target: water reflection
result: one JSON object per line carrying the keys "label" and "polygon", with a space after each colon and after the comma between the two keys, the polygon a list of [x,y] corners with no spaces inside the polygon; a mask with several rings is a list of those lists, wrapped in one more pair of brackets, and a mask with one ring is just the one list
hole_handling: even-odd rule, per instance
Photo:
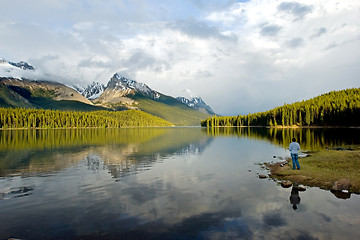
{"label": "water reflection", "polygon": [[0,200],[4,200],[13,198],[17,198],[31,195],[33,190],[34,190],[33,187],[21,186],[23,187],[18,187],[14,188],[14,187],[8,189],[8,191],[5,190],[5,191],[0,192]]}
{"label": "water reflection", "polygon": [[351,193],[347,191],[337,191],[331,190],[331,192],[336,198],[343,199],[349,199],[351,197]]}
{"label": "water reflection", "polygon": [[[200,139],[193,139],[188,143],[184,142],[184,145],[180,145],[176,147],[172,146],[169,148],[165,146],[162,150],[156,147],[156,151],[151,151],[151,146],[154,146],[152,141],[141,144],[130,144],[126,146],[106,146],[94,149],[86,156],[86,159],[89,169],[96,171],[100,169],[107,169],[112,176],[114,178],[118,180],[122,177],[132,174],[136,174],[145,171],[149,170],[154,163],[162,161],[164,158],[176,155],[188,155],[201,154],[207,146],[214,140],[206,138]],[[160,140],[166,142],[174,137],[170,134],[166,134],[158,138],[165,138]],[[142,150],[146,149],[145,153]]]}
{"label": "water reflection", "polygon": [[[249,167],[257,168],[254,163],[270,160],[275,156],[282,156],[288,154],[279,144],[269,144],[268,138],[259,134],[259,139],[254,141],[252,129],[247,129],[252,137],[247,137],[231,134],[226,137],[213,137],[207,134],[207,130],[199,128],[170,128],[166,129],[119,129],[115,131],[103,129],[84,131],[85,136],[76,130],[43,130],[0,133],[2,143],[8,144],[8,146],[1,145],[0,156],[0,197],[0,239],[16,238],[21,239],[237,239],[318,239],[358,238],[357,227],[360,223],[358,195],[340,203],[331,193],[313,188],[301,193],[301,205],[296,204],[300,213],[295,214],[289,202],[290,189],[281,188],[271,181],[259,179],[254,171],[249,172]],[[46,140],[45,136],[59,138],[58,141],[51,139]],[[68,141],[60,140],[64,136]]]}
{"label": "water reflection", "polygon": [[297,188],[293,186],[291,191],[290,200],[291,205],[292,203],[292,207],[295,211],[297,209],[297,205],[300,204],[301,199],[299,195],[299,192],[298,188]]}
{"label": "water reflection", "polygon": [[200,129],[185,128],[180,134],[175,129],[169,128],[148,128],[144,129],[110,129],[36,130],[0,131],[0,177],[17,174],[24,176],[39,175],[53,172],[57,172],[70,167],[85,159],[90,171],[97,171],[106,169],[116,179],[126,175],[148,170],[153,163],[169,156],[188,154],[201,154],[213,139],[209,138],[204,134],[199,134]]}
{"label": "water reflection", "polygon": [[0,151],[19,150],[29,149],[34,150],[66,148],[112,144],[128,144],[145,142],[171,131],[169,128],[145,128],[123,129],[113,129],[37,129],[15,130],[0,130]]}
{"label": "water reflection", "polygon": [[316,150],[325,149],[326,147],[350,145],[356,145],[360,144],[360,129],[358,128],[274,128],[252,127],[215,127],[213,128],[203,128],[204,132],[213,137],[224,136],[236,136],[240,138],[245,138],[257,140],[266,140],[277,145],[287,148],[292,138],[296,138],[300,142],[302,149],[311,150]]}

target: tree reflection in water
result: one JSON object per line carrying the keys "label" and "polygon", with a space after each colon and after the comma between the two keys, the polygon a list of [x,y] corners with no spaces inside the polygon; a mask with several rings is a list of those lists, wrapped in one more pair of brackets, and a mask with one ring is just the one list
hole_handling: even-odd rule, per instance
{"label": "tree reflection in water", "polygon": [[203,128],[204,132],[213,137],[224,136],[236,136],[240,138],[244,138],[260,140],[265,140],[277,145],[287,148],[293,137],[299,140],[302,149],[313,151],[324,149],[328,147],[350,145],[356,145],[360,144],[360,138],[358,137],[360,133],[360,129],[356,128],[276,128],[254,127],[214,127],[210,128]]}

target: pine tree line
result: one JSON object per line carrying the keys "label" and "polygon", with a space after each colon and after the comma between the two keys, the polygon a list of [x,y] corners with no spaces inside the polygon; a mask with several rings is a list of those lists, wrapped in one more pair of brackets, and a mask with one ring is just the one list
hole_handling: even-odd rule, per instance
{"label": "pine tree line", "polygon": [[133,110],[113,112],[107,111],[81,112],[37,109],[9,108],[0,108],[0,128],[4,129],[15,128],[88,128],[95,127],[110,128],[133,127],[164,126],[171,126],[171,123],[157,117],[138,110]]}
{"label": "pine tree line", "polygon": [[360,88],[355,88],[339,91],[333,91],[323,95],[308,100],[285,105],[268,111],[245,115],[246,116],[219,117],[217,116],[208,118],[202,121],[200,125],[209,127],[214,126],[291,126],[295,125],[300,126],[360,126]]}

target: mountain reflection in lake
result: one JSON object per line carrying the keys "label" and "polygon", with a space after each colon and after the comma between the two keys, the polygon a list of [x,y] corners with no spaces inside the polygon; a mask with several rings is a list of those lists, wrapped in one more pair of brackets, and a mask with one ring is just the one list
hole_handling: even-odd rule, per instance
{"label": "mountain reflection in lake", "polygon": [[142,128],[138,129],[88,129],[66,130],[30,130],[0,131],[0,239],[16,238],[25,239],[356,239],[360,237],[358,229],[360,222],[360,203],[358,195],[352,195],[348,200],[339,199],[329,192],[315,188],[308,188],[302,192],[295,192],[290,188],[283,188],[271,180],[260,180],[256,174],[263,172],[256,163],[274,161],[273,155],[282,160],[290,154],[285,149],[293,135],[299,139],[303,150],[311,150],[349,144],[359,144],[359,129],[276,129],[254,128]]}

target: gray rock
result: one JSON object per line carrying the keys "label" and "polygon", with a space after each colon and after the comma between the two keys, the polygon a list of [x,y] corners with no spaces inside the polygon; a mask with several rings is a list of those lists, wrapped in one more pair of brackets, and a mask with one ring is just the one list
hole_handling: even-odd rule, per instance
{"label": "gray rock", "polygon": [[288,181],[283,181],[282,183],[281,181],[281,186],[284,188],[288,188],[292,186],[292,182]]}
{"label": "gray rock", "polygon": [[336,181],[331,189],[331,190],[335,191],[338,191],[349,190],[351,186],[350,180],[348,179],[338,179],[340,180]]}

